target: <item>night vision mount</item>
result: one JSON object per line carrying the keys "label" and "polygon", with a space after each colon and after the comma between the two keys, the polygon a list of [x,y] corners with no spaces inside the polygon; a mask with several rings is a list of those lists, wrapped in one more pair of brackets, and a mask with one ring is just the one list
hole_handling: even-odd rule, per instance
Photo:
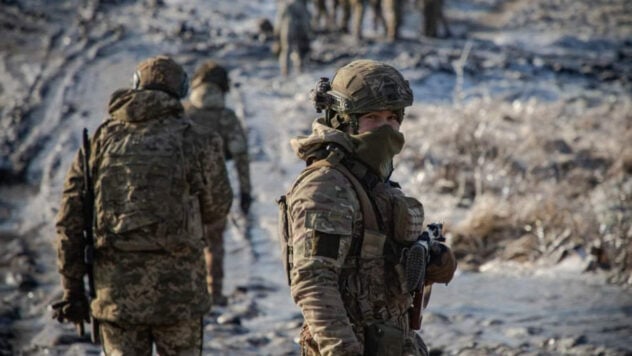
{"label": "night vision mount", "polygon": [[321,77],[314,88],[310,91],[310,98],[313,103],[317,113],[321,113],[324,110],[328,110],[332,105],[335,99],[327,92],[331,91],[331,84],[328,77]]}
{"label": "night vision mount", "polygon": [[317,113],[321,113],[324,109],[328,117],[330,110],[338,112],[348,112],[351,108],[351,104],[349,100],[339,93],[333,90],[332,89],[330,80],[326,77],[321,77],[314,88],[310,91],[310,98],[312,101],[317,112]]}

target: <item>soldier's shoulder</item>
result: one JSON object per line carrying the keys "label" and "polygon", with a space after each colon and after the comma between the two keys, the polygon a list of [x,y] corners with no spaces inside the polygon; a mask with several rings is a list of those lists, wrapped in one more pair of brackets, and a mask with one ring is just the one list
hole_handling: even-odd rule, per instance
{"label": "soldier's shoulder", "polygon": [[194,120],[187,118],[187,122],[188,126],[184,133],[184,141],[193,145],[207,145],[212,144],[217,141],[221,143],[221,136],[217,132],[211,131],[205,126],[198,123]]}
{"label": "soldier's shoulder", "polygon": [[326,194],[331,193],[339,195],[343,191],[350,191],[353,189],[353,185],[341,171],[331,166],[325,166],[316,168],[308,167],[303,171],[302,171],[292,185],[292,190],[295,192],[305,191],[316,192],[319,194]]}
{"label": "soldier's shoulder", "polygon": [[288,193],[288,207],[294,212],[306,209],[311,210],[329,210],[335,207],[338,209],[350,209],[350,211],[359,211],[360,205],[359,200],[352,185],[342,173],[334,168],[330,167],[321,167],[314,170],[310,170],[303,172],[295,182]]}
{"label": "soldier's shoulder", "polygon": [[102,139],[106,137],[114,130],[117,128],[115,127],[124,126],[124,122],[112,119],[111,117],[107,117],[95,130],[92,136],[94,140],[98,140]]}

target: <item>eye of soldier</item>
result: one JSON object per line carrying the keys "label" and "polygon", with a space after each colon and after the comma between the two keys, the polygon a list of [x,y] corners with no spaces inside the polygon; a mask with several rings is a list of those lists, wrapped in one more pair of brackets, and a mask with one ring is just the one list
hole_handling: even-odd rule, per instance
{"label": "eye of soldier", "polygon": [[379,119],[379,115],[378,115],[375,113],[368,113],[360,115],[360,118],[370,120],[375,120]]}
{"label": "eye of soldier", "polygon": [[389,121],[397,121],[399,124],[399,119],[398,115],[397,115],[393,113],[389,115],[387,119]]}

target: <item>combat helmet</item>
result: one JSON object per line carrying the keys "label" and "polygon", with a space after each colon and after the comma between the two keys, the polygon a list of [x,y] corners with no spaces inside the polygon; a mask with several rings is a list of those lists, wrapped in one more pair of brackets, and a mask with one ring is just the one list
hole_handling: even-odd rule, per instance
{"label": "combat helmet", "polygon": [[142,89],[159,90],[165,92],[178,98],[184,98],[187,94],[189,86],[188,81],[188,76],[182,67],[169,57],[163,55],[149,58],[139,63],[133,77],[133,89]]}
{"label": "combat helmet", "polygon": [[195,88],[203,84],[208,83],[212,83],[218,86],[224,93],[228,92],[230,87],[230,83],[227,70],[219,64],[212,60],[208,60],[199,67],[194,74],[192,81],[192,87]]}
{"label": "combat helmet", "polygon": [[356,132],[358,125],[358,117],[368,112],[388,110],[396,112],[401,121],[404,115],[404,109],[413,103],[413,94],[408,82],[397,69],[387,64],[372,60],[355,60],[337,70],[331,82],[322,77],[317,86],[310,94],[318,112],[325,110],[327,123],[334,128],[343,130],[349,126]]}

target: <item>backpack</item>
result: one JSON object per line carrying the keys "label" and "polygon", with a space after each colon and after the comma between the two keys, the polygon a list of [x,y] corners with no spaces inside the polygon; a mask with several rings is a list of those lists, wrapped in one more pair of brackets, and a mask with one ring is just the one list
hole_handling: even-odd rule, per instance
{"label": "backpack", "polygon": [[99,132],[99,143],[94,156],[93,169],[96,215],[96,246],[113,246],[124,251],[133,251],[172,250],[186,238],[188,207],[188,188],[183,147],[185,130],[190,126],[185,120],[163,119],[139,123],[132,123],[109,120]]}

